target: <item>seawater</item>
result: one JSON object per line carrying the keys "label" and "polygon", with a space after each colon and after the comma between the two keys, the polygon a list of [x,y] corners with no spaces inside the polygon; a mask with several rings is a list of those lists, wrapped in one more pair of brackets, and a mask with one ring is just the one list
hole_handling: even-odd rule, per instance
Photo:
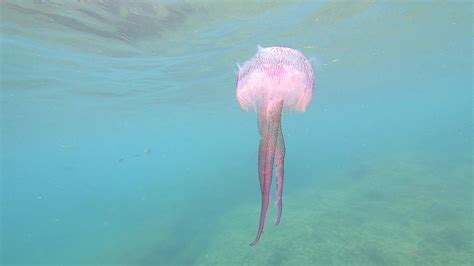
{"label": "seawater", "polygon": [[[467,1],[393,2],[360,1],[268,2],[161,1],[1,1],[1,15],[1,248],[1,265],[30,264],[60,265],[79,264],[172,265],[195,264],[307,265],[352,264],[361,265],[472,264],[473,235],[472,198],[472,4]],[[255,114],[242,111],[235,99],[236,66],[255,55],[258,46],[282,45],[298,49],[311,59],[316,77],[314,98],[305,114],[283,114],[282,126],[287,148],[281,224],[273,227],[275,207],[271,206],[264,235],[256,247],[248,247],[258,228],[260,194],[257,173],[258,134]]]}

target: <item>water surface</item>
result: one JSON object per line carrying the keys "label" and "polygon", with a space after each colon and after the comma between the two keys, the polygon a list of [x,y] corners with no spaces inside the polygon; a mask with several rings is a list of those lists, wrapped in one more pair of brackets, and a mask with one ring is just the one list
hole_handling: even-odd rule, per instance
{"label": "water surface", "polygon": [[[385,265],[390,264],[472,264],[472,6],[468,1],[394,2],[361,1],[335,2],[266,2],[242,4],[223,1],[107,1],[1,1],[1,22],[1,264],[131,264],[135,265],[226,264],[284,265],[335,264]],[[315,95],[306,113],[286,115],[282,120],[287,147],[283,216],[278,228],[269,224],[258,246],[248,247],[257,229],[260,197],[256,166],[258,137],[254,113],[242,112],[235,99],[236,66],[254,55],[258,46],[282,45],[298,49],[311,59],[316,77]],[[269,219],[275,216],[275,208],[270,208]]]}

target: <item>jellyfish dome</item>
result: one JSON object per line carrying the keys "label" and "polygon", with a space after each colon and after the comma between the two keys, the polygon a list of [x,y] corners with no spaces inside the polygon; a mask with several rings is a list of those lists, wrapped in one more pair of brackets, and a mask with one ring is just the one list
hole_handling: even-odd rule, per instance
{"label": "jellyfish dome", "polygon": [[239,70],[237,78],[237,84],[236,97],[241,107],[247,111],[258,111],[261,105],[269,101],[283,101],[283,111],[298,112],[304,112],[312,97],[314,85],[314,81],[313,70],[311,64],[304,56],[301,52],[290,48],[274,46],[266,48],[259,47],[258,52],[253,58],[245,63]]}

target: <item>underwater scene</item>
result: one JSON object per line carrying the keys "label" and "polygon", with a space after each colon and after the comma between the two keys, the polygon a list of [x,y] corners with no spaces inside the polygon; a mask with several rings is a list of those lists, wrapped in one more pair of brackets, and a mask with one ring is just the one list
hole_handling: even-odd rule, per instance
{"label": "underwater scene", "polygon": [[473,265],[473,188],[472,3],[468,1],[351,1],[258,1],[50,0],[1,0],[0,115],[0,265]]}

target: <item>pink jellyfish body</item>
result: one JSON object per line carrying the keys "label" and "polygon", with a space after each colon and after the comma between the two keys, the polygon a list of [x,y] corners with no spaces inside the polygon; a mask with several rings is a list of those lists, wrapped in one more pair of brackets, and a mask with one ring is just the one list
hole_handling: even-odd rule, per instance
{"label": "pink jellyfish body", "polygon": [[275,221],[275,225],[279,224],[282,212],[282,195],[284,168],[285,145],[281,127],[281,113],[287,111],[304,112],[312,97],[314,84],[313,70],[310,63],[301,52],[290,48],[282,47],[275,47],[263,48],[259,47],[258,53],[241,67],[238,74],[236,96],[241,107],[247,111],[254,111],[258,113],[258,126],[260,137],[258,160],[258,170],[261,193],[261,211],[258,231],[255,240],[249,245],[254,246],[259,240],[263,232],[270,199],[270,191],[274,164],[275,170],[277,194],[276,203],[278,211]]}

